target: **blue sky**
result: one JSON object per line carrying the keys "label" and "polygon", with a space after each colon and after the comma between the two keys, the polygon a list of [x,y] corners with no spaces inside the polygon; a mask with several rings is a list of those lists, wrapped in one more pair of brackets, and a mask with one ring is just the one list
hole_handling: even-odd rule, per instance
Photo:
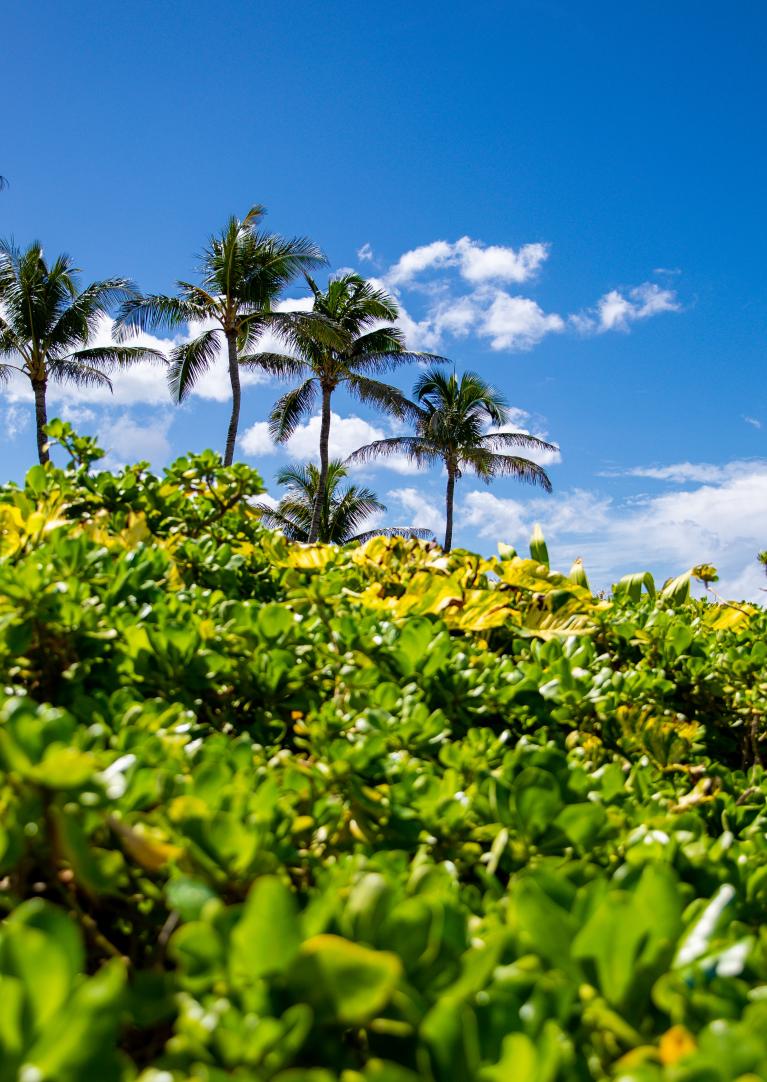
{"label": "blue sky", "polygon": [[[516,422],[559,443],[562,460],[550,464],[555,494],[547,498],[507,480],[488,489],[467,476],[458,488],[457,543],[493,552],[497,540],[523,544],[534,520],[541,521],[558,564],[583,556],[597,586],[625,572],[649,567],[661,578],[707,559],[719,565],[728,594],[763,598],[754,552],[767,546],[767,396],[764,361],[767,335],[765,87],[767,8],[755,1],[736,5],[522,2],[353,4],[202,2],[63,5],[41,0],[4,14],[4,84],[14,92],[4,118],[0,171],[11,183],[0,196],[0,234],[73,254],[87,279],[128,273],[146,290],[170,290],[176,278],[190,276],[206,236],[257,201],[268,206],[270,229],[308,235],[323,247],[333,267],[354,267],[396,290],[414,346],[434,348],[492,380],[514,405]],[[102,435],[114,462],[149,456],[158,468],[177,452],[222,444],[227,414],[223,383],[214,379],[184,409],[170,407],[158,376],[139,372],[117,381],[111,402],[59,397],[51,409]],[[443,478],[380,468],[365,475],[389,506],[388,520],[440,525]],[[240,455],[260,468],[274,496],[273,472],[286,456],[268,447],[261,425],[280,387],[260,383],[245,389]],[[29,403],[14,387],[0,401],[3,476],[20,477],[35,453]],[[388,423],[339,396],[339,447]],[[310,452],[312,428],[291,449],[296,456]]]}

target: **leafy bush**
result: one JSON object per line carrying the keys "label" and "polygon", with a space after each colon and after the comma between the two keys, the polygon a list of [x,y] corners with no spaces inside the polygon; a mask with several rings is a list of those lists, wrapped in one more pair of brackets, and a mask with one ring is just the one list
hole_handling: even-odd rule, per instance
{"label": "leafy bush", "polygon": [[608,600],[593,597],[579,564],[567,576],[552,572],[541,537],[526,560],[507,549],[495,560],[397,537],[346,548],[300,546],[262,528],[253,505],[263,486],[248,467],[223,468],[212,453],[178,461],[159,479],[143,463],[114,474],[91,472],[99,450],[58,422],[48,430],[73,458],[68,468],[34,466],[23,485],[0,490],[0,906],[0,1082],[219,1082],[227,1079],[284,1082],[478,1082],[619,1079],[623,1082],[746,1082],[767,1076],[767,779],[760,763],[767,692],[767,614],[753,605],[716,605],[689,597],[689,573],[657,592],[649,576],[629,577]]}

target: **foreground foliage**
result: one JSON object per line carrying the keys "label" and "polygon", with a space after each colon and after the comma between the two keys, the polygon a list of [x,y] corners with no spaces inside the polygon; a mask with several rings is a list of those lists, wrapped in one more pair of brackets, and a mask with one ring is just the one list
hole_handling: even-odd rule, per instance
{"label": "foreground foliage", "polygon": [[0,1082],[181,1082],[185,1080],[524,1082],[617,1079],[627,1082],[749,1082],[767,1076],[767,817],[761,756],[767,688],[767,617],[762,609],[689,599],[689,574],[658,591],[648,575],[629,578],[606,600],[593,597],[578,563],[567,576],[551,572],[540,537],[526,559],[506,549],[496,561],[397,537],[341,549],[295,545],[259,525],[259,476],[245,467],[222,468],[213,453],[181,460],[157,479],[141,464],[117,474],[88,471],[97,449],[58,423],[48,430],[74,454],[70,467],[34,466],[23,487],[0,491],[0,668],[5,695],[0,722]]}

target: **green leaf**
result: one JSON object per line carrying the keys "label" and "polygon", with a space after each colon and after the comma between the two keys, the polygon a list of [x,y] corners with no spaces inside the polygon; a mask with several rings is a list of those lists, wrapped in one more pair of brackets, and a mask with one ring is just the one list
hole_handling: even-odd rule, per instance
{"label": "green leaf", "polygon": [[23,987],[34,1030],[39,1033],[67,1001],[82,961],[82,951],[72,920],[62,912],[36,898],[21,905],[6,923],[0,941],[0,972],[18,979]]}
{"label": "green leaf", "polygon": [[534,767],[529,767],[522,771],[513,784],[514,800],[519,820],[524,834],[533,839],[541,835],[554,820],[562,807],[559,785],[553,775]]}
{"label": "green leaf", "polygon": [[578,804],[571,804],[564,807],[555,820],[556,825],[561,828],[571,842],[582,852],[586,853],[590,851],[607,820],[606,811],[598,804],[585,802]]}
{"label": "green leaf", "polygon": [[322,934],[311,938],[304,943],[290,974],[289,983],[294,992],[312,1005],[321,1017],[345,1025],[363,1025],[381,1011],[389,1001],[402,975],[402,963],[397,956],[389,952],[372,950],[334,935]]}
{"label": "green leaf", "polygon": [[665,582],[660,592],[660,596],[669,600],[675,603],[681,603],[686,601],[690,595],[690,583],[692,575],[692,569],[682,574]]}
{"label": "green leaf", "polygon": [[291,611],[279,604],[268,604],[261,607],[258,612],[257,621],[260,632],[267,641],[277,640],[290,631],[294,624],[294,617]]}
{"label": "green leaf", "polygon": [[207,902],[216,897],[215,892],[205,883],[199,880],[184,876],[179,876],[170,881],[166,888],[166,895],[170,906],[178,912],[183,921],[193,921],[199,919]]}
{"label": "green leaf", "polygon": [[549,565],[549,555],[547,546],[540,525],[536,522],[529,544],[530,555],[533,560],[548,567]]}
{"label": "green leaf", "polygon": [[67,1005],[27,1054],[25,1063],[19,1073],[19,1078],[36,1078],[58,1082],[122,1082],[123,1066],[116,1051],[116,1037],[120,1021],[125,972],[124,964],[116,959],[103,966],[97,974],[84,982],[76,991]]}
{"label": "green leaf", "polygon": [[640,572],[626,575],[620,579],[618,583],[614,585],[613,590],[616,597],[627,596],[634,603],[638,602],[643,586],[649,596],[654,596],[656,592],[653,576],[648,572]]}
{"label": "green leaf", "polygon": [[289,888],[279,878],[267,876],[256,881],[249,894],[240,919],[232,932],[232,951],[230,962],[232,976],[235,981],[245,981],[286,972],[298,953],[302,938],[295,899]]}

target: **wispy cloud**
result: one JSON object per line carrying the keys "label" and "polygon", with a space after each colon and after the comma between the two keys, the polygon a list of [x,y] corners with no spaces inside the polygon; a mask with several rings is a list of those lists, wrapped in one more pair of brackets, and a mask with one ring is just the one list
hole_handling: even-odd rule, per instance
{"label": "wispy cloud", "polygon": [[729,463],[721,467],[690,464],[652,468],[651,477],[661,473],[662,479],[688,482],[695,476],[703,481],[685,490],[676,489],[638,500],[617,499],[608,494],[582,489],[527,500],[503,498],[489,491],[470,491],[459,504],[458,527],[473,527],[481,537],[524,547],[536,520],[541,523],[556,564],[566,568],[575,556],[583,557],[593,586],[606,587],[627,572],[651,569],[661,580],[704,561],[717,565],[722,581],[718,588],[726,597],[763,599],[764,576],[754,557],[764,545],[764,531],[767,520],[767,461]]}
{"label": "wispy cloud", "polygon": [[30,413],[25,404],[12,401],[2,412],[2,421],[1,426],[8,440],[13,441],[28,428],[30,420]]}
{"label": "wispy cloud", "polygon": [[610,291],[601,297],[594,308],[571,316],[570,321],[575,330],[583,334],[611,331],[628,331],[631,324],[665,312],[678,312],[682,308],[675,291],[660,286],[656,283],[647,281],[637,286],[629,288],[626,292],[616,289]]}
{"label": "wispy cloud", "polygon": [[615,470],[602,471],[600,476],[609,477],[635,477],[679,484],[690,483],[707,483],[718,484],[743,475],[762,463],[758,460],[734,460],[724,464],[682,462],[666,465],[644,465]]}

